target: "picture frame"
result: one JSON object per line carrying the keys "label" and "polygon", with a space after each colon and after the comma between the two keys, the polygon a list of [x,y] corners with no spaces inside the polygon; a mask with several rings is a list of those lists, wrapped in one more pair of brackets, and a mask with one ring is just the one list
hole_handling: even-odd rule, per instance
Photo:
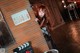
{"label": "picture frame", "polygon": [[11,15],[11,17],[15,25],[16,26],[28,21],[31,19],[27,10],[25,10],[27,9],[23,10],[14,14]]}

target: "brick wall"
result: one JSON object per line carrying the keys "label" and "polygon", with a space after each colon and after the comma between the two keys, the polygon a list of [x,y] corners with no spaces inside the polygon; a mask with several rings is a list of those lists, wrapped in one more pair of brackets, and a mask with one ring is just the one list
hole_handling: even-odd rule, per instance
{"label": "brick wall", "polygon": [[[48,50],[48,47],[42,33],[40,29],[38,24],[34,21],[35,17],[33,12],[31,8],[30,7],[29,1],[27,0],[14,0],[16,1],[12,0],[4,0],[0,2],[0,7],[6,21],[9,26],[10,29],[12,33],[14,38],[15,38],[15,43],[7,47],[7,49],[8,53],[13,53],[13,49],[28,41],[31,41],[32,42],[32,46],[34,50],[35,53],[42,53],[47,50]],[[25,9],[28,10],[29,14],[31,18],[31,20],[17,26],[15,26],[11,18],[12,13],[13,14],[21,11]]]}

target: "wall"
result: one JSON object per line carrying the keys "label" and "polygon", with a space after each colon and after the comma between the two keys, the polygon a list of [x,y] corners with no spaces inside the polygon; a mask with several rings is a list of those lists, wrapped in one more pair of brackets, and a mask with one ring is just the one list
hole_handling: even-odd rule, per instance
{"label": "wall", "polygon": [[80,2],[80,0],[68,0],[66,1],[71,2],[75,1]]}
{"label": "wall", "polygon": [[[57,26],[61,25],[65,22],[64,21],[62,17],[59,9],[57,4],[56,0],[44,0],[45,5],[48,7],[51,15],[51,17],[54,21],[53,20],[54,24],[54,28]],[[45,3],[45,1],[46,1],[46,2]]]}
{"label": "wall", "polygon": [[[32,45],[33,48],[35,53],[42,53],[47,50],[48,50],[48,47],[42,33],[40,29],[38,24],[34,21],[35,17],[31,8],[30,7],[29,1],[27,0],[20,0],[22,1],[18,0],[13,1],[15,0],[4,0],[0,2],[0,7],[4,17],[12,33],[14,38],[15,38],[15,43],[7,47],[7,49],[8,53],[13,53],[13,49],[24,43],[28,41],[31,41]],[[24,23],[17,26],[15,26],[11,18],[11,15],[20,11],[24,10],[24,9],[28,10],[30,15],[31,19],[30,21]]]}
{"label": "wall", "polygon": [[[31,4],[38,3],[43,3],[47,8],[49,16],[47,17],[50,22],[51,25],[55,28],[58,26],[62,25],[63,23],[64,25],[64,21],[62,17],[59,9],[57,4],[56,0],[38,0],[40,1],[36,0],[30,0]],[[60,3],[60,5],[61,5],[61,4]]]}

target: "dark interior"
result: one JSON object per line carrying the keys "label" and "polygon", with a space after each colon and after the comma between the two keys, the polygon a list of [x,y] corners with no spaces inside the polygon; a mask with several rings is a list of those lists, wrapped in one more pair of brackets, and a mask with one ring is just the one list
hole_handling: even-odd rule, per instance
{"label": "dark interior", "polygon": [[13,39],[7,28],[5,23],[1,21],[0,22],[0,47],[5,47],[9,45],[13,42]]}

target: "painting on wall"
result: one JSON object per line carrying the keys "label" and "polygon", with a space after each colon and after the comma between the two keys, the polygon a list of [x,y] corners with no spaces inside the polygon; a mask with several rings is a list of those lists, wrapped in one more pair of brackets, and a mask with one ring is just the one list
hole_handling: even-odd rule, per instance
{"label": "painting on wall", "polygon": [[11,15],[11,17],[15,25],[16,26],[25,22],[30,20],[30,18],[29,14],[27,10],[23,10],[21,11]]}

